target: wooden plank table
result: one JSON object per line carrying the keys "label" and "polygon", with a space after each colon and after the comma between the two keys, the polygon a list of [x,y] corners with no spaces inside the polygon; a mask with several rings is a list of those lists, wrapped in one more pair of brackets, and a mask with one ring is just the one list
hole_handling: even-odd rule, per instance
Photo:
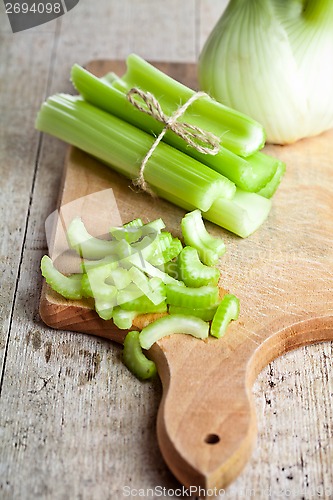
{"label": "wooden plank table", "polygon": [[[1,122],[0,157],[0,326],[1,405],[0,410],[0,497],[7,499],[123,498],[132,489],[132,497],[141,490],[155,489],[155,499],[165,487],[165,498],[176,498],[172,491],[180,487],[163,462],[155,438],[155,421],[161,394],[160,382],[139,383],[121,363],[121,347],[104,340],[78,334],[51,330],[42,323],[37,312],[42,281],[39,271],[40,258],[46,251],[44,221],[56,206],[66,147],[60,141],[39,135],[32,126],[42,99],[54,92],[72,90],[68,77],[71,65],[76,62],[83,64],[92,59],[121,59],[134,51],[147,59],[195,62],[204,41],[227,2],[219,0],[153,1],[80,0],[79,5],[61,19],[13,36],[1,2],[0,9],[0,118]],[[333,494],[333,471],[331,465],[333,428],[331,342],[295,350],[270,364],[260,375],[254,387],[259,431],[257,446],[249,463],[242,474],[227,490],[223,498],[307,498],[319,496],[327,498]]]}

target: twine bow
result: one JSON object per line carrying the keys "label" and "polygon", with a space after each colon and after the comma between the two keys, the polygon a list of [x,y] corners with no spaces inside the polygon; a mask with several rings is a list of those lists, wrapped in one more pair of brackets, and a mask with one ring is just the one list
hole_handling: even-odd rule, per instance
{"label": "twine bow", "polygon": [[[171,116],[167,116],[163,111],[158,101],[152,93],[148,92],[144,92],[137,88],[132,88],[127,94],[127,98],[131,104],[135,106],[138,110],[151,116],[165,125],[163,129],[144,158],[141,164],[138,178],[136,179],[135,184],[145,191],[153,194],[146,182],[144,176],[144,170],[149,159],[164,136],[167,130],[171,130],[180,137],[188,144],[203,154],[217,155],[220,147],[220,139],[215,135],[198,127],[188,123],[177,121],[185,112],[190,105],[196,100],[203,97],[207,97],[206,92],[198,92],[192,95],[192,97],[176,110]],[[134,97],[139,96],[145,104],[145,108]]]}

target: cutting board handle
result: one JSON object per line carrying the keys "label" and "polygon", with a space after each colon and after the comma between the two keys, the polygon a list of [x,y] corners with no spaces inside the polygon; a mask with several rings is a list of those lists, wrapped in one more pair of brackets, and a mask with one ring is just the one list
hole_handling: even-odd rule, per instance
{"label": "cutting board handle", "polygon": [[[237,332],[236,328],[223,339],[211,338],[206,342],[185,335],[179,342],[179,335],[170,336],[151,347],[150,354],[157,364],[163,385],[163,396],[159,410],[157,424],[157,432],[160,449],[168,466],[181,483],[189,487],[201,489],[201,493],[210,489],[226,487],[240,472],[250,457],[256,436],[256,418],[252,392],[253,384],[259,372],[271,361],[289,350],[309,344],[333,339],[333,316],[328,316],[314,319],[305,318],[268,336],[259,333],[260,342],[250,342],[244,335],[244,328]],[[233,345],[230,336],[240,334],[238,340]]]}

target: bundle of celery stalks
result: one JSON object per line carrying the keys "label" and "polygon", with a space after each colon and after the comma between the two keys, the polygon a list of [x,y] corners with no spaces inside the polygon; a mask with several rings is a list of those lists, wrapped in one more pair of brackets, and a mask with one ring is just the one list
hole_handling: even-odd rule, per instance
{"label": "bundle of celery stalks", "polygon": [[[179,120],[216,136],[221,140],[218,154],[208,154],[200,152],[171,130],[167,131],[146,164],[143,177],[153,192],[159,196],[189,211],[199,209],[204,218],[242,237],[248,237],[266,220],[271,207],[271,198],[277,189],[285,170],[284,162],[258,151],[265,145],[265,133],[261,125],[247,116],[216,102],[207,95],[192,103]],[[105,77],[98,78],[78,65],[72,67],[71,80],[79,96],[57,94],[48,98],[39,111],[36,122],[36,128],[55,136],[83,150],[132,180],[137,179],[142,161],[165,125],[152,116],[141,111],[129,102],[127,94],[133,87],[151,93],[157,100],[166,116],[170,116],[193,96],[194,91],[176,81],[133,53],[127,59],[127,72],[121,77],[109,72]]]}

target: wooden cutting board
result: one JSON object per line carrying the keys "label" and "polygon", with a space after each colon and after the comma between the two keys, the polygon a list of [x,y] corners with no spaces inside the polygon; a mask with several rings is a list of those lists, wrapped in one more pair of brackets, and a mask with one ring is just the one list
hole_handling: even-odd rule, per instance
{"label": "wooden cutting board", "polygon": [[[184,485],[206,488],[224,487],[237,476],[250,456],[256,435],[256,425],[251,390],[257,375],[269,362],[293,348],[333,338],[333,130],[317,137],[300,141],[293,145],[283,147],[269,146],[266,151],[284,160],[287,165],[287,173],[273,201],[273,208],[267,221],[255,234],[243,240],[207,222],[210,233],[225,238],[227,252],[220,262],[222,286],[239,297],[241,304],[240,320],[232,323],[225,338],[219,340],[212,338],[205,342],[183,335],[174,335],[158,342],[149,351],[150,357],[156,361],[163,386],[163,396],[157,417],[157,433],[160,449],[169,468]],[[92,235],[100,236],[107,233],[108,227],[140,216],[148,221],[161,216],[174,236],[180,236],[179,225],[184,211],[163,200],[154,199],[133,189],[127,180],[75,148],[69,148],[59,202],[59,216],[48,219],[47,234],[53,233],[50,239],[50,253],[59,267],[65,271],[74,271],[77,263],[66,251],[64,230],[73,216],[81,215]],[[122,342],[126,332],[116,329],[111,321],[106,322],[98,318],[88,301],[67,302],[44,285],[41,296],[40,313],[45,323],[54,328],[83,332]],[[191,64],[155,63],[164,71],[196,89],[196,67]],[[111,70],[122,75],[124,62],[98,61],[90,64],[89,69],[100,76]],[[143,316],[135,323],[138,329],[151,320],[152,316]]]}

